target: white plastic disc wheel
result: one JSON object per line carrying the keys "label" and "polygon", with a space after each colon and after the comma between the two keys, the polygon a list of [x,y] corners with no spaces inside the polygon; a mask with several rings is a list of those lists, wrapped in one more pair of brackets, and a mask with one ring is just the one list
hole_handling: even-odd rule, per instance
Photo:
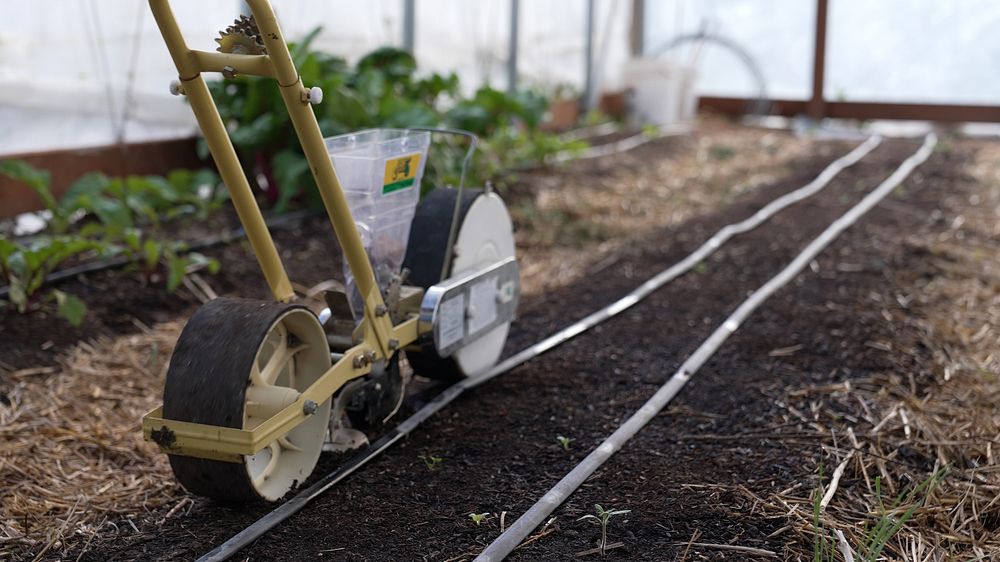
{"label": "white plastic disc wheel", "polygon": [[[172,356],[164,392],[164,416],[170,419],[251,430],[293,402],[331,366],[329,349],[323,329],[314,314],[301,306],[217,298],[199,309],[184,329]],[[310,476],[321,451],[330,411],[330,400],[326,400],[306,420],[253,455],[244,455],[241,462],[233,463],[170,454],[171,467],[180,483],[191,492],[224,501],[277,500]]]}
{"label": "white plastic disc wheel", "polygon": [[[512,221],[503,201],[495,193],[487,193],[476,198],[461,224],[454,246],[454,255],[452,265],[452,276],[476,270],[515,255]],[[467,376],[476,375],[486,371],[496,363],[503,349],[511,323],[507,322],[494,328],[479,338],[455,352],[452,356],[459,370]]]}
{"label": "white plastic disc wheel", "polygon": [[[467,189],[462,192],[459,224],[453,246],[453,257],[446,278],[477,270],[515,255],[512,221],[505,205],[498,195],[475,189]],[[457,190],[439,188],[429,193],[420,203],[411,230],[404,267],[410,270],[409,283],[427,288],[439,282],[447,250],[447,239],[454,212]],[[505,344],[509,329],[509,322],[498,326],[444,359],[426,346],[423,352],[408,352],[407,357],[417,373],[432,378],[452,380],[479,374],[487,370],[497,362]]]}

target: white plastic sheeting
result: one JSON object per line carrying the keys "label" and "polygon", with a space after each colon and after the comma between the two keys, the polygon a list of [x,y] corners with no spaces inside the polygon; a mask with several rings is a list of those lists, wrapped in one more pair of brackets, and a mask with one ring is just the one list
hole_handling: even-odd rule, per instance
{"label": "white plastic sheeting", "polygon": [[[176,72],[144,0],[60,0],[43,4],[30,0],[4,1],[4,22],[0,37],[0,155],[54,149],[102,145],[191,135],[196,129],[189,107],[166,91]],[[504,89],[510,0],[417,0],[416,5],[416,55],[423,71],[458,72],[468,92],[486,82]],[[274,0],[275,9],[287,38],[294,41],[318,25],[324,27],[314,46],[354,60],[380,45],[399,45],[402,34],[402,0],[355,2],[347,0]],[[552,90],[563,84],[582,89],[586,0],[550,0],[521,3],[520,84]],[[596,61],[600,73],[598,83],[613,87],[620,83],[620,72],[615,72],[627,58],[631,3],[617,0],[597,0]],[[238,0],[173,0],[172,5],[192,48],[215,50],[214,38],[241,10]]]}
{"label": "white plastic sheeting", "polygon": [[[825,96],[828,100],[945,103],[1000,104],[1000,33],[1000,4],[994,0],[967,0],[944,2],[937,0],[829,0]],[[704,29],[727,38],[742,46],[759,63],[766,80],[770,97],[807,99],[811,92],[816,0],[646,0],[645,34],[647,47],[651,50],[675,37]],[[754,96],[756,84],[736,56],[719,47],[706,45],[698,49],[698,92],[711,95]],[[686,60],[693,50],[680,48],[676,54]]]}
{"label": "white plastic sheeting", "polygon": [[[193,119],[181,100],[167,95],[167,84],[176,74],[144,0],[4,0],[0,42],[0,155],[190,135],[195,131]],[[830,6],[826,92],[827,99],[977,103],[996,104],[1000,99],[1000,73],[995,70],[1000,51],[1000,3],[990,0],[943,2],[936,0],[832,0]],[[732,40],[758,61],[772,97],[808,98],[811,81],[815,2],[811,0],[646,0],[644,34],[649,51],[675,37],[704,29]],[[467,91],[486,81],[504,89],[510,0],[416,0],[416,55],[424,71],[458,72]],[[521,1],[519,72],[522,84],[552,90],[561,85],[582,91],[586,0]],[[380,45],[401,43],[403,0],[277,0],[273,1],[288,39],[298,38],[319,24],[325,27],[315,46],[353,60]],[[598,90],[619,88],[628,51],[632,1],[596,0],[595,57]],[[756,96],[756,84],[736,56],[712,44],[672,50],[678,62],[697,61],[697,93],[716,95]],[[240,0],[173,0],[173,5],[193,47],[211,50],[217,45],[211,39],[240,12]]]}

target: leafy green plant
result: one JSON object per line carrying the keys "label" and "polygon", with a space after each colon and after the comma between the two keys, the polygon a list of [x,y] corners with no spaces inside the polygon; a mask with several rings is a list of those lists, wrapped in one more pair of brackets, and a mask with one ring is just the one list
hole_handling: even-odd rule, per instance
{"label": "leafy green plant", "polygon": [[210,274],[218,273],[219,265],[218,261],[196,252],[187,252],[187,245],[182,242],[170,240],[162,240],[143,236],[142,232],[137,229],[129,229],[124,235],[125,251],[129,253],[130,257],[138,266],[146,283],[153,283],[164,268],[166,272],[165,285],[168,292],[172,292],[177,289],[189,271],[194,267],[205,267]]}
{"label": "leafy green plant", "polygon": [[470,513],[469,516],[472,521],[478,526],[482,523],[489,514],[487,513]]}
{"label": "leafy green plant", "polygon": [[140,223],[158,225],[162,219],[172,219],[185,214],[192,214],[202,218],[218,208],[225,199],[225,191],[219,189],[219,179],[213,171],[205,169],[195,171],[175,169],[166,176],[131,176],[123,178],[111,178],[99,173],[87,173],[72,183],[64,196],[57,200],[51,188],[51,175],[20,160],[0,161],[0,173],[31,188],[38,195],[49,214],[46,223],[47,232],[58,235],[67,233],[76,221],[88,216],[95,216],[100,226],[86,224],[80,228],[81,235],[90,236],[98,233],[105,236],[118,234]]}
{"label": "leafy green plant", "polygon": [[47,220],[47,226],[53,234],[62,234],[67,231],[71,223],[71,214],[58,203],[51,190],[51,175],[46,171],[38,169],[20,160],[0,161],[0,174],[21,183],[33,190],[42,202],[45,208],[50,214]]}
{"label": "leafy green plant", "polygon": [[[473,185],[480,185],[500,171],[515,168],[525,163],[542,164],[556,152],[573,150],[586,143],[564,140],[537,131],[549,103],[543,95],[532,91],[509,93],[484,86],[468,98],[462,98],[456,74],[417,76],[417,62],[409,52],[386,46],[368,54],[352,67],[338,57],[310,48],[321,28],[316,28],[300,41],[288,45],[305,85],[322,87],[325,101],[313,108],[324,137],[374,127],[452,127],[470,131],[485,139],[480,145],[487,158],[477,158],[467,180]],[[274,80],[250,76],[238,76],[231,80],[211,82],[210,89],[230,132],[242,165],[267,204],[281,213],[296,201],[319,205],[315,183]],[[443,157],[437,157],[437,143],[425,176],[424,187],[457,183],[464,150],[443,150]],[[207,154],[207,146],[201,145],[202,154]]]}
{"label": "leafy green plant", "polygon": [[556,437],[556,440],[559,444],[564,450],[569,450],[570,443],[575,440],[564,436],[560,435]]}
{"label": "leafy green plant", "polygon": [[[324,137],[376,126],[387,127],[432,126],[438,124],[441,104],[458,94],[458,80],[456,75],[443,76],[435,74],[423,79],[415,78],[416,62],[412,55],[400,49],[384,47],[366,55],[352,69],[343,59],[310,49],[310,45],[321,30],[317,27],[300,42],[290,43],[289,47],[304,84],[321,87],[324,92],[324,103],[313,107]],[[301,196],[316,204],[314,181],[274,80],[250,76],[237,76],[234,80],[211,82],[210,89],[223,118],[230,127],[232,140],[248,177],[264,179],[256,184],[268,203],[280,212]],[[207,154],[207,147],[202,143],[200,150]]]}
{"label": "leafy green plant", "polygon": [[79,298],[64,292],[54,290],[46,294],[42,291],[45,276],[61,264],[74,257],[85,253],[106,254],[113,251],[112,247],[97,241],[71,236],[38,238],[27,245],[0,238],[0,272],[6,279],[8,286],[8,293],[7,297],[20,313],[25,313],[45,300],[50,298],[56,301],[58,314],[74,325],[79,325],[86,311],[86,306]]}
{"label": "leafy green plant", "polygon": [[[175,170],[166,177],[156,176],[131,176],[123,178],[111,178],[99,173],[86,174],[73,183],[61,201],[61,205],[74,211],[82,211],[98,218],[106,235],[119,235],[128,229],[141,224],[159,225],[162,220],[167,220],[188,214],[203,218],[219,207],[224,200],[224,192],[218,189],[218,179],[214,172],[207,170],[194,171]],[[203,187],[207,188],[207,194],[200,193]]]}
{"label": "leafy green plant", "polygon": [[438,466],[445,460],[441,457],[432,455],[419,454],[418,458],[423,461],[428,470],[433,471],[440,467]]}
{"label": "leafy green plant", "polygon": [[578,521],[590,521],[600,526],[601,530],[601,538],[598,546],[602,556],[604,555],[607,547],[607,528],[612,517],[629,513],[632,510],[623,510],[611,508],[606,510],[599,504],[595,504],[595,514],[588,514],[579,518]]}
{"label": "leafy green plant", "polygon": [[218,262],[199,253],[188,252],[186,243],[144,235],[139,225],[158,227],[161,221],[188,214],[205,217],[225,201],[225,192],[219,189],[218,175],[209,170],[175,170],[165,177],[155,176],[111,178],[99,173],[86,174],[73,183],[61,200],[55,197],[51,188],[51,175],[20,160],[0,161],[0,173],[31,188],[39,196],[47,212],[45,235],[25,243],[0,238],[0,273],[7,279],[9,301],[23,314],[47,301],[54,301],[59,315],[74,325],[80,325],[86,312],[86,304],[74,295],[58,290],[42,291],[46,275],[71,259],[86,254],[101,257],[124,251],[136,262],[147,283],[162,275],[167,291],[174,291],[191,268],[203,267],[212,273],[218,272]]}

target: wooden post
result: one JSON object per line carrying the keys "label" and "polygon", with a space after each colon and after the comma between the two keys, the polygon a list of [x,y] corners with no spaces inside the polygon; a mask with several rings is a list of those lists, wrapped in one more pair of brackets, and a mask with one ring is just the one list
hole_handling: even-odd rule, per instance
{"label": "wooden post", "polygon": [[825,101],[823,96],[825,73],[825,55],[827,28],[828,0],[817,0],[814,58],[813,72],[812,95],[808,105],[808,115],[815,120],[821,120],[826,114]]}

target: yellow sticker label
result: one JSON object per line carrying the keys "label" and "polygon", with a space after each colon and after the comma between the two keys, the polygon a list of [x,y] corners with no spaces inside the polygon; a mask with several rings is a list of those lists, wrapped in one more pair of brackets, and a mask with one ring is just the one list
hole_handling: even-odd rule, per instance
{"label": "yellow sticker label", "polygon": [[420,161],[420,153],[413,154],[388,160],[387,159],[386,163],[382,193],[387,194],[412,187],[414,185]]}

